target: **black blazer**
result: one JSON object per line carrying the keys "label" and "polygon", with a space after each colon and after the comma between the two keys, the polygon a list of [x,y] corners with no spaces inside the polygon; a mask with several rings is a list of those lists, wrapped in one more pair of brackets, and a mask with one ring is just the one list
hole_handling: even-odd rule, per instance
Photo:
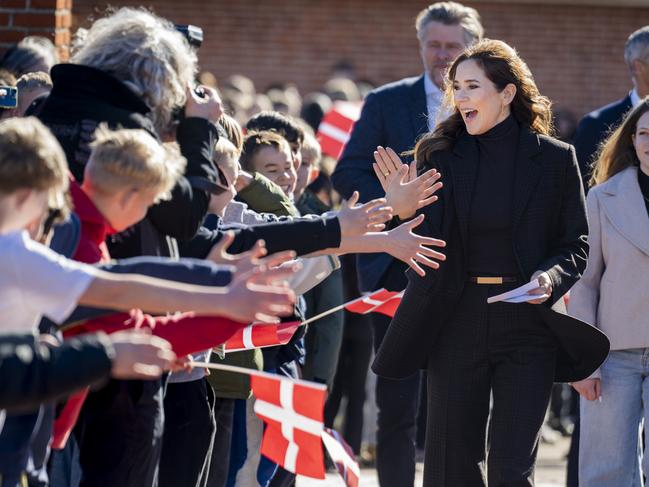
{"label": "black blazer", "polygon": [[631,97],[628,94],[625,98],[600,108],[584,116],[578,125],[574,139],[574,144],[578,161],[583,178],[584,184],[587,185],[591,172],[590,168],[600,143],[605,139],[610,130],[616,128],[623,119],[626,114],[632,107]]}
{"label": "black blazer", "polygon": [[[439,152],[432,164],[441,172],[444,184],[439,201],[421,210],[426,216],[421,233],[446,240],[446,260],[437,271],[428,271],[424,279],[408,270],[409,284],[372,367],[377,374],[395,378],[405,377],[426,366],[438,333],[456,307],[467,279],[465,250],[471,201],[478,170],[478,150],[475,138],[463,132],[452,150]],[[536,270],[546,271],[552,280],[553,294],[546,304],[539,306],[546,322],[553,321],[550,306],[562,306],[562,297],[578,279],[585,268],[588,249],[586,238],[588,233],[584,195],[574,149],[563,142],[522,129],[519,142],[514,188],[513,239],[514,251],[521,275],[528,280]],[[608,349],[601,353],[606,340],[595,328],[576,321],[578,343],[570,344],[567,358],[560,347],[560,362],[557,369],[557,381],[572,380],[593,365],[593,371],[605,357]],[[597,336],[597,352],[593,361],[583,349],[586,342],[590,345],[591,328]],[[562,316],[560,325],[566,327]]]}

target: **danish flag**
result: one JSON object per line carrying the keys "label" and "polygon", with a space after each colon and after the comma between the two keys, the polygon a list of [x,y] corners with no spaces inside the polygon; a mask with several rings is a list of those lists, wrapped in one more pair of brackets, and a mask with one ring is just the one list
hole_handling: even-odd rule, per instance
{"label": "danish flag", "polygon": [[268,374],[251,374],[251,388],[256,399],[253,411],[266,423],[260,453],[290,472],[312,478],[325,479],[325,471],[321,435],[324,428],[323,419],[323,412],[326,393],[326,385],[294,380]]}
{"label": "danish flag", "polygon": [[225,342],[225,352],[229,353],[242,350],[246,350],[286,344],[290,341],[300,324],[299,320],[291,322],[281,323],[276,325],[272,324],[254,323],[235,332],[233,336]]}
{"label": "danish flag", "polygon": [[330,111],[325,114],[318,128],[317,137],[322,149],[323,154],[330,156],[338,160],[343,151],[344,147],[350,136],[354,123],[359,119],[361,110],[362,104],[354,102],[346,102],[340,101],[335,103]]}
{"label": "danish flag", "polygon": [[396,292],[388,291],[383,288],[368,295],[351,302],[344,307],[347,311],[360,314],[367,314],[371,312],[378,312],[390,317],[394,316],[403,296],[404,292]]}
{"label": "danish flag", "polygon": [[353,452],[349,446],[344,440],[339,433],[332,429],[326,428],[322,432],[322,440],[327,450],[339,473],[345,482],[347,487],[358,487],[360,479],[360,468],[354,457]]}

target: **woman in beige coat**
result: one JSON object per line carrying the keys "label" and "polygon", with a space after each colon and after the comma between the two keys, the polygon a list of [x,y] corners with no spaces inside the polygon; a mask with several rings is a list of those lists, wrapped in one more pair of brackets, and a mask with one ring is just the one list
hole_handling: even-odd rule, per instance
{"label": "woman in beige coat", "polygon": [[[591,487],[641,486],[642,482],[638,444],[639,428],[644,417],[646,441],[649,420],[649,99],[645,99],[625,119],[604,144],[595,166],[587,201],[590,252],[587,267],[582,278],[572,289],[569,311],[573,316],[596,325],[610,337],[611,351],[607,360],[592,377],[572,384],[582,397],[579,471],[580,485]],[[645,456],[642,464],[645,477],[649,474],[649,456]]]}

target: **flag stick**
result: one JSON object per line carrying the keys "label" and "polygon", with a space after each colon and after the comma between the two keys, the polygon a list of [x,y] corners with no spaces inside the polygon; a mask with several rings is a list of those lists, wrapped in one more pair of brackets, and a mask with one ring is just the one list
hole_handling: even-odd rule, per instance
{"label": "flag stick", "polygon": [[328,387],[324,384],[298,379],[293,379],[288,377],[270,373],[241,367],[215,363],[190,361],[188,365],[195,367],[205,368],[225,371],[274,379],[284,379],[313,388],[324,390]]}
{"label": "flag stick", "polygon": [[[368,296],[362,296],[360,297],[330,309],[321,313],[301,322],[300,326],[306,325],[345,308],[346,307],[359,301],[361,301]],[[369,294],[372,294],[384,290],[384,288],[379,289]],[[377,308],[380,304],[376,306]]]}

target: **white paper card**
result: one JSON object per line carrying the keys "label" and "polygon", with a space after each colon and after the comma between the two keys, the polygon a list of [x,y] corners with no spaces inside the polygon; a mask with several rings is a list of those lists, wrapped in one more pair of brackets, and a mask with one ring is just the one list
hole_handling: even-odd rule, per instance
{"label": "white paper card", "polygon": [[527,293],[539,287],[538,279],[536,279],[524,285],[510,291],[497,295],[488,298],[487,302],[490,304],[502,301],[513,303],[517,303],[524,302],[540,298],[540,295],[531,295]]}

